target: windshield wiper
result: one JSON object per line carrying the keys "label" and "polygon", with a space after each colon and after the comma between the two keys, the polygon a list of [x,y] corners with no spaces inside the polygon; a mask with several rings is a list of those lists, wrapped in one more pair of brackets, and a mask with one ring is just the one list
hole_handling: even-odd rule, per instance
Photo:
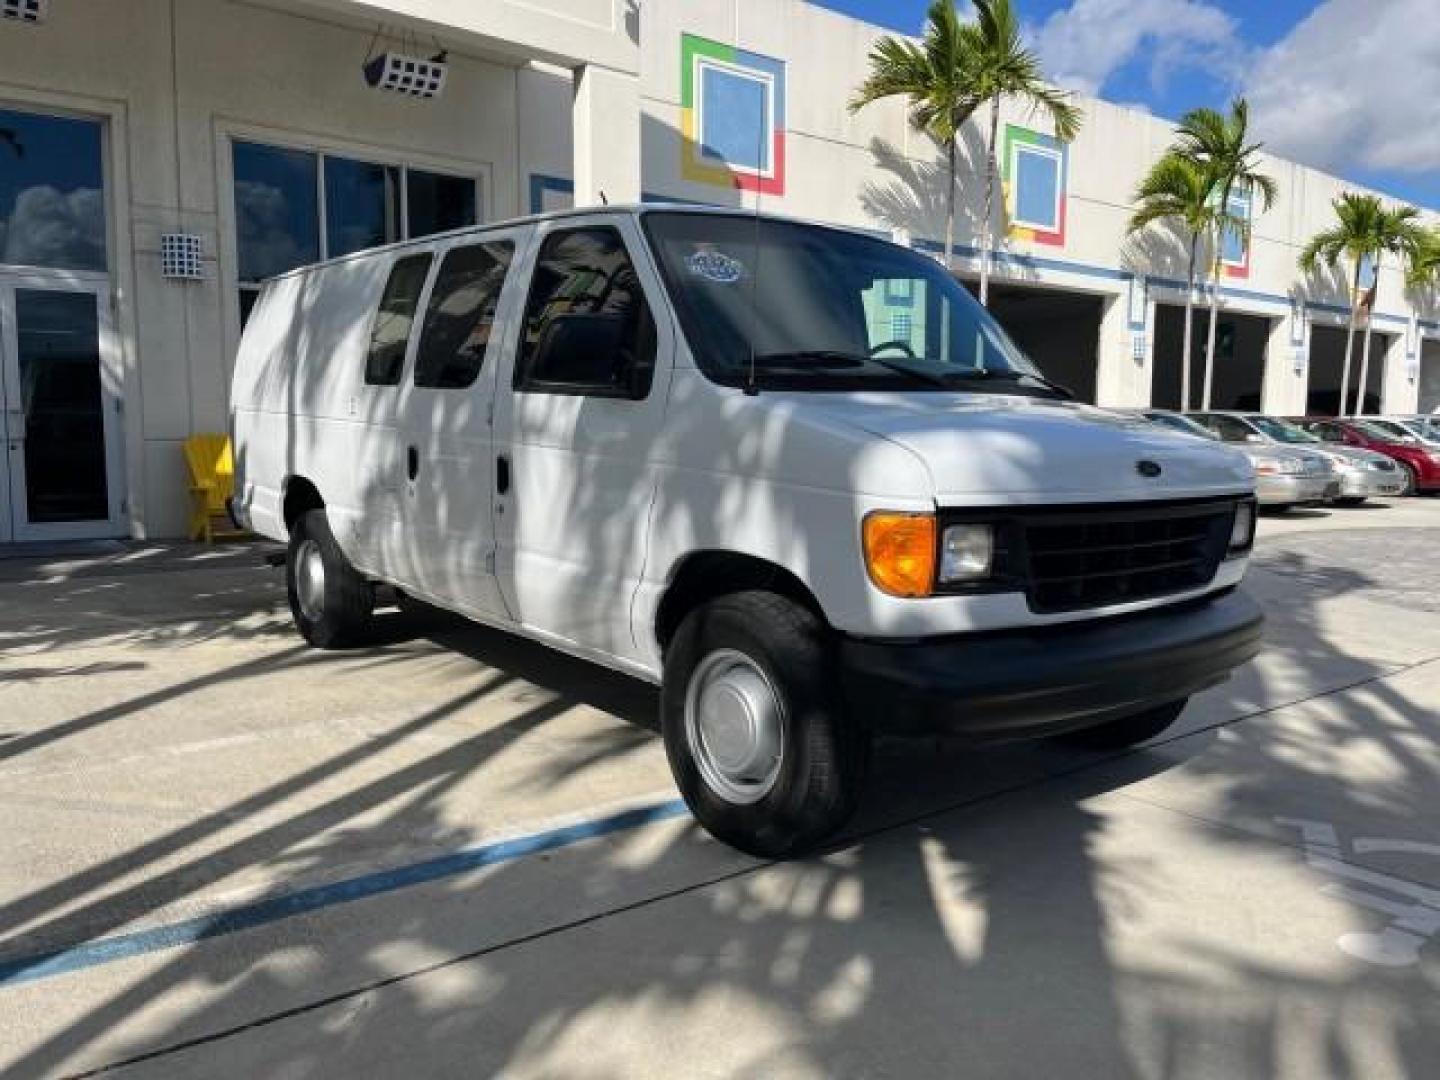
{"label": "windshield wiper", "polygon": [[941,388],[948,388],[948,383],[945,376],[913,368],[890,359],[834,350],[798,350],[794,351],[760,354],[755,357],[756,366],[772,367],[776,366],[797,368],[838,369],[861,368],[869,364]]}
{"label": "windshield wiper", "polygon": [[1069,388],[1048,379],[1038,374],[1011,369],[973,368],[950,373],[952,378],[981,381],[991,380],[1016,382],[1027,379],[1055,392],[1067,400],[1074,400],[1075,395]]}

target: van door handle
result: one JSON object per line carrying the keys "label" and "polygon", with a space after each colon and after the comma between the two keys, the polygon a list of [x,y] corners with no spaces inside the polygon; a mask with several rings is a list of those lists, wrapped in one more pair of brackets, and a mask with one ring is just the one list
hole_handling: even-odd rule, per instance
{"label": "van door handle", "polygon": [[506,494],[509,490],[511,482],[510,463],[508,456],[504,455],[498,455],[496,461],[496,489],[498,494]]}
{"label": "van door handle", "polygon": [[420,463],[418,449],[414,444],[407,447],[407,473],[409,480],[414,481],[418,475]]}

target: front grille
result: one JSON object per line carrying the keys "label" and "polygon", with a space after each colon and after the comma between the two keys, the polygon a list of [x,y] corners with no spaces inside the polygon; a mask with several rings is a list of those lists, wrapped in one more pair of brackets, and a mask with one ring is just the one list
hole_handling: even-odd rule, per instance
{"label": "front grille", "polygon": [[1202,587],[1211,581],[1226,553],[1235,513],[1235,502],[1226,500],[1119,508],[1056,509],[1040,514],[1023,515],[1020,524],[1020,560],[1031,609],[1039,613],[1064,612],[1164,596]]}

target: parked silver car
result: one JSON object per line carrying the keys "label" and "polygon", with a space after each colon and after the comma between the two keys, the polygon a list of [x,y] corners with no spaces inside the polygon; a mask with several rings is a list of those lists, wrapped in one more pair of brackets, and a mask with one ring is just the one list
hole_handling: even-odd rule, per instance
{"label": "parked silver car", "polygon": [[[1236,443],[1236,448],[1246,454],[1255,470],[1257,502],[1263,507],[1282,510],[1299,505],[1319,503],[1325,499],[1338,478],[1327,456],[1308,449],[1292,449],[1240,440],[1224,440]],[[1176,431],[1212,440],[1220,440],[1221,436],[1189,415],[1164,410],[1150,409],[1141,413],[1147,420]]]}
{"label": "parked silver car", "polygon": [[1334,470],[1335,482],[1324,498],[1338,506],[1355,506],[1372,497],[1404,495],[1408,488],[1407,474],[1390,458],[1375,451],[1325,442],[1292,422],[1256,413],[1210,412],[1188,414],[1214,432],[1224,441],[1300,450],[1326,457]]}
{"label": "parked silver car", "polygon": [[1381,424],[1385,428],[1391,429],[1410,437],[1419,439],[1428,448],[1440,448],[1440,416],[1410,415],[1389,415],[1380,417],[1364,417],[1368,422]]}

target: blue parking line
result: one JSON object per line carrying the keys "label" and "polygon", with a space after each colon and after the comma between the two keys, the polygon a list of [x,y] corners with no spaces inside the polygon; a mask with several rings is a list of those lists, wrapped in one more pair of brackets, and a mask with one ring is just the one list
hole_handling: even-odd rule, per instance
{"label": "blue parking line", "polygon": [[300,915],[430,882],[687,814],[684,801],[674,800],[624,810],[613,815],[464,850],[425,861],[292,892],[233,909],[131,933],[102,938],[72,947],[0,962],[0,989],[39,981],[284,920]]}

